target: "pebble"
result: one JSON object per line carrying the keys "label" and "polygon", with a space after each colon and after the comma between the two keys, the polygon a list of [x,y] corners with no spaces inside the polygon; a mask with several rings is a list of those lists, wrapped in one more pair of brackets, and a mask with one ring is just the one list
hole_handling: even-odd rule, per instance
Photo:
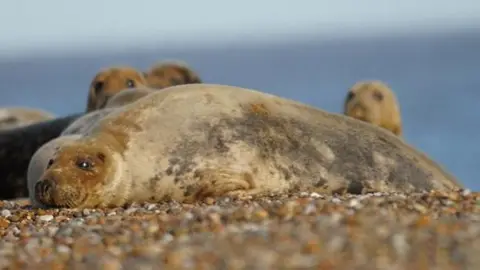
{"label": "pebble", "polygon": [[351,199],[349,202],[349,206],[353,208],[361,208],[361,204],[360,204],[359,200],[355,199]]}
{"label": "pebble", "polygon": [[331,197],[331,202],[338,204],[341,203],[341,199],[337,198],[338,197],[333,197],[332,199]]}
{"label": "pebble", "polygon": [[146,207],[147,210],[150,211],[154,210],[157,206],[154,204],[148,204]]}
{"label": "pebble", "polygon": [[54,218],[53,215],[41,215],[43,216],[39,216],[39,219],[42,221],[48,222],[52,220]]}
{"label": "pebble", "polygon": [[3,201],[0,208],[0,268],[5,269],[135,269],[281,269],[289,268],[330,269],[480,269],[480,262],[477,258],[480,251],[480,214],[479,193],[462,191],[454,193],[375,193],[359,195],[348,194],[332,196],[307,191],[269,196],[247,200],[208,199],[207,203],[183,204],[172,202],[161,204],[133,204],[127,208],[78,210],[70,209],[28,210],[13,202]]}
{"label": "pebble", "polygon": [[1,215],[4,217],[8,217],[11,216],[11,212],[9,210],[5,209],[1,211]]}

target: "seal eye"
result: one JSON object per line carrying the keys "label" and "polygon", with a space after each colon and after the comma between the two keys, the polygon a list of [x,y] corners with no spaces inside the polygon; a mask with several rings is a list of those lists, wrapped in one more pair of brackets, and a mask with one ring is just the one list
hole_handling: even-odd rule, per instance
{"label": "seal eye", "polygon": [[383,99],[384,98],[382,93],[377,91],[374,91],[373,94],[372,93],[374,99],[378,101],[382,101]]}
{"label": "seal eye", "polygon": [[135,82],[133,80],[129,79],[126,81],[126,85],[128,88],[132,88],[135,87]]}
{"label": "seal eye", "polygon": [[47,167],[47,169],[51,167],[51,166],[54,162],[53,158],[52,160],[51,158],[48,162]]}
{"label": "seal eye", "polygon": [[179,85],[183,84],[183,82],[181,79],[173,78],[172,78],[168,81],[170,81],[170,83],[172,86]]}
{"label": "seal eye", "polygon": [[93,164],[89,161],[84,159],[79,159],[78,161],[77,159],[76,165],[79,169],[86,170],[87,170],[87,171],[92,169],[93,168]]}
{"label": "seal eye", "polygon": [[352,91],[349,91],[346,98],[347,101],[351,100],[355,95]]}
{"label": "seal eye", "polygon": [[100,92],[101,92],[104,86],[104,83],[99,81],[95,83],[93,87],[95,94],[98,95],[99,93]]}

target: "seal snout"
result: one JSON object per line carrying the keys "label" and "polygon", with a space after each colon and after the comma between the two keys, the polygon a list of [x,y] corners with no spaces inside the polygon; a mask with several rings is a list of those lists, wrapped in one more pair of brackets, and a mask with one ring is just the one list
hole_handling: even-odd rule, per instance
{"label": "seal snout", "polygon": [[35,196],[38,201],[46,205],[50,205],[54,204],[53,198],[53,194],[52,194],[55,187],[55,182],[50,179],[43,179],[43,180],[36,183],[35,186]]}
{"label": "seal snout", "polygon": [[76,207],[84,203],[88,198],[87,194],[83,191],[81,187],[75,186],[70,185],[65,183],[59,182],[60,179],[50,174],[46,176],[36,183],[34,189],[35,194],[35,199],[41,204],[46,207]]}
{"label": "seal snout", "polygon": [[366,119],[365,110],[359,106],[357,105],[353,107],[350,112],[351,116],[359,120],[366,121]]}

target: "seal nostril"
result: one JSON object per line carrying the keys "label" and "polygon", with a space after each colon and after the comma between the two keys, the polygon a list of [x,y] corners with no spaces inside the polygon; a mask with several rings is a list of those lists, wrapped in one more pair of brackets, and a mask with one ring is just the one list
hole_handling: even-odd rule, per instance
{"label": "seal nostril", "polygon": [[46,194],[50,192],[53,187],[53,182],[47,179],[46,179],[41,181],[40,181],[36,183],[35,188],[35,192],[38,194]]}

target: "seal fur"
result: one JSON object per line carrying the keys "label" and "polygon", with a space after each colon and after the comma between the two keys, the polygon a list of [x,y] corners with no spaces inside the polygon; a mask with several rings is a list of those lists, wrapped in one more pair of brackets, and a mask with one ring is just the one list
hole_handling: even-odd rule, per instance
{"label": "seal fur", "polygon": [[51,158],[48,168],[36,183],[30,197],[43,207],[108,207],[119,206],[134,202],[159,202],[171,199],[182,202],[193,202],[208,197],[224,196],[245,197],[285,191],[296,188],[314,188],[318,191],[327,192],[404,191],[452,190],[462,187],[455,178],[427,156],[384,129],[340,114],[331,113],[297,102],[257,91],[232,86],[208,84],[192,84],[172,87],[154,93],[133,103],[117,108],[95,123],[77,139],[68,142],[61,146]]}
{"label": "seal fur", "polygon": [[383,82],[376,80],[372,80],[370,81],[360,81],[353,85],[349,90],[344,103],[344,114],[353,118],[379,126],[390,131],[398,136],[402,136],[402,121],[399,103],[395,94],[388,85]]}

